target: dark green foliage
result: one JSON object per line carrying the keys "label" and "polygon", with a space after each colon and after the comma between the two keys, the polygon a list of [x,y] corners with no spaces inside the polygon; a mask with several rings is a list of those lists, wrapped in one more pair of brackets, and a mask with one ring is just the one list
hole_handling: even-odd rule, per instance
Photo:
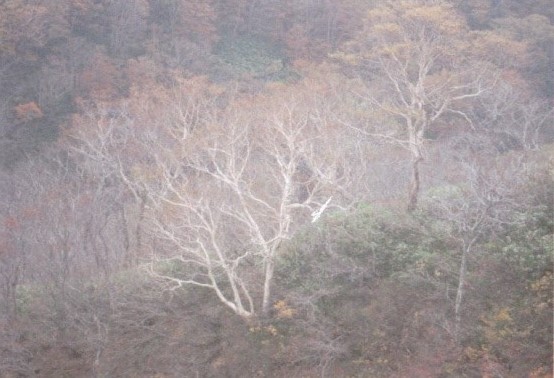
{"label": "dark green foliage", "polygon": [[[309,291],[311,287],[321,288],[324,282],[330,287],[355,284],[360,285],[370,284],[378,280],[406,274],[417,271],[424,274],[432,274],[442,261],[450,255],[452,247],[439,231],[434,234],[418,219],[400,211],[380,208],[364,205],[350,215],[339,215],[327,218],[321,225],[303,232],[287,245],[280,264],[280,272],[283,283],[289,287],[302,288]],[[314,282],[307,281],[310,277]]]}
{"label": "dark green foliage", "polygon": [[514,221],[506,226],[501,234],[490,240],[486,247],[491,255],[509,266],[516,272],[529,279],[536,279],[542,276],[546,270],[551,271],[554,257],[554,187],[551,174],[546,168],[531,177],[521,196],[524,207],[518,210],[514,217]]}
{"label": "dark green foliage", "polygon": [[[546,365],[552,352],[551,334],[552,246],[552,189],[549,174],[539,174],[530,179],[519,195],[520,206],[514,209],[507,222],[500,228],[483,234],[468,261],[468,286],[464,308],[464,336],[459,345],[455,343],[451,333],[461,251],[459,241],[450,235],[448,224],[426,209],[410,215],[390,209],[362,206],[350,214],[329,216],[301,233],[285,246],[278,270],[278,279],[284,297],[297,312],[287,325],[305,338],[323,341],[334,335],[343,341],[334,361],[358,361],[355,371],[363,366],[375,376],[389,376],[399,369],[408,375],[429,373],[434,376],[470,376],[480,371],[485,361],[494,361],[506,375],[512,368],[515,376],[525,375]],[[527,359],[523,363],[519,354]]]}
{"label": "dark green foliage", "polygon": [[229,79],[237,79],[244,75],[256,78],[273,81],[286,79],[291,75],[286,64],[286,58],[279,47],[266,41],[250,36],[245,35],[232,38],[225,38],[221,39],[215,49],[215,55],[217,59],[212,76],[217,80],[222,78]]}

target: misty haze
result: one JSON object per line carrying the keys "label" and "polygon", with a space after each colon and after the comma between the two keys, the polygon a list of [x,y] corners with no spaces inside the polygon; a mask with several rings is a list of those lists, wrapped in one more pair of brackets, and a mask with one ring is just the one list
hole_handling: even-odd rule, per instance
{"label": "misty haze", "polygon": [[335,378],[348,377],[428,377],[547,378],[553,375],[554,133],[554,6],[549,0],[0,0],[0,378],[217,377]]}

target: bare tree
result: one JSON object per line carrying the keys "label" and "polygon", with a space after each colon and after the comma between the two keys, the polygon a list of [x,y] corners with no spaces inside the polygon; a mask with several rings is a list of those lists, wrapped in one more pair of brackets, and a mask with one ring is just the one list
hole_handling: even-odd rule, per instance
{"label": "bare tree", "polygon": [[[347,149],[333,149],[340,144],[340,137],[332,133],[323,108],[309,106],[318,104],[307,97],[283,101],[282,97],[248,99],[234,98],[218,99],[220,90],[201,85],[192,80],[177,88],[170,96],[161,95],[164,111],[150,99],[137,96],[123,113],[114,117],[102,111],[90,113],[86,122],[88,126],[72,130],[73,148],[98,175],[116,179],[138,201],[142,201],[152,255],[148,270],[154,276],[163,280],[173,289],[189,284],[212,289],[223,303],[245,319],[269,311],[275,261],[281,242],[291,237],[299,226],[312,220],[311,214],[319,215],[348,199],[348,185],[355,174],[351,164],[340,155]],[[222,107],[225,102],[233,104]]]}
{"label": "bare tree", "polygon": [[[253,118],[232,108],[222,114],[218,125],[202,131],[201,139],[173,144],[171,154],[156,144],[152,151],[158,165],[157,187],[150,190],[154,210],[152,219],[155,235],[167,243],[172,252],[162,260],[179,262],[191,267],[184,278],[161,272],[154,263],[150,265],[150,272],[173,283],[177,287],[188,284],[207,287],[215,291],[221,301],[242,317],[248,318],[257,314],[256,295],[261,295],[261,313],[267,313],[271,304],[271,290],[276,258],[281,242],[291,237],[299,223],[310,221],[309,215],[329,204],[336,178],[336,166],[325,167],[317,159],[316,145],[323,142],[317,134],[317,126],[310,120],[308,112],[294,108],[299,104],[284,103],[273,112]],[[179,151],[186,151],[187,155],[180,157],[174,154]]]}
{"label": "bare tree", "polygon": [[496,74],[489,64],[471,62],[464,54],[464,46],[461,42],[467,27],[459,15],[445,2],[432,2],[415,0],[406,2],[389,2],[369,12],[363,32],[351,43],[352,54],[341,56],[344,60],[355,63],[362,78],[366,83],[366,89],[359,93],[360,98],[367,102],[368,110],[374,113],[372,125],[353,124],[347,121],[348,126],[363,134],[403,147],[411,155],[411,180],[408,198],[408,210],[416,209],[420,188],[420,165],[425,157],[426,132],[449,114],[451,120],[457,118],[470,123],[466,109],[468,100],[481,96],[491,88]]}
{"label": "bare tree", "polygon": [[547,126],[553,122],[554,110],[546,101],[535,98],[523,88],[518,87],[506,81],[499,81],[493,91],[489,91],[479,98],[471,112],[468,112],[476,128],[492,140],[499,151],[505,151],[513,149],[524,150],[538,150],[544,141],[544,137],[552,139],[552,135],[547,135],[550,131]]}
{"label": "bare tree", "polygon": [[518,188],[522,186],[526,172],[525,166],[520,159],[511,160],[499,158],[491,158],[490,162],[484,163],[474,159],[466,159],[459,168],[464,174],[464,182],[454,186],[446,186],[432,194],[428,200],[428,208],[436,219],[441,220],[452,238],[460,247],[460,263],[457,277],[458,281],[454,306],[454,327],[453,334],[455,338],[459,339],[461,332],[464,299],[466,291],[469,258],[475,258],[479,251],[479,243],[486,238],[506,225],[517,222],[517,211],[523,206],[515,198]]}
{"label": "bare tree", "polygon": [[32,299],[38,306],[42,305],[45,310],[40,319],[44,329],[56,333],[61,340],[74,325],[73,310],[79,306],[80,296],[75,293],[84,282],[103,283],[110,289],[112,275],[125,262],[125,256],[120,252],[124,250],[124,239],[119,224],[119,207],[115,204],[119,199],[107,188],[95,187],[95,181],[71,161],[66,153],[57,149],[45,150],[40,159],[30,159],[19,167],[11,182],[12,197],[5,193],[11,200],[5,220],[7,243],[8,250],[3,250],[0,259],[0,274],[11,287],[6,296],[9,300],[11,313],[16,313],[17,295],[22,294],[17,285],[42,294]]}
{"label": "bare tree", "polygon": [[[74,128],[70,130],[66,136],[70,155],[86,176],[92,188],[91,197],[91,203],[110,201],[109,218],[118,214],[123,245],[124,258],[127,264],[136,266],[143,247],[143,229],[146,201],[146,192],[139,182],[134,180],[129,180],[133,167],[140,165],[143,161],[138,151],[140,139],[144,137],[139,130],[134,130],[127,110],[124,106],[120,107],[108,107],[102,106],[98,109],[92,107],[84,110],[83,115],[75,120]],[[91,223],[87,228],[88,232],[94,232],[98,235],[100,230],[93,231],[94,227],[99,227],[100,223]],[[102,217],[101,223],[105,226],[108,221],[107,217]],[[87,238],[90,243],[95,239]]]}

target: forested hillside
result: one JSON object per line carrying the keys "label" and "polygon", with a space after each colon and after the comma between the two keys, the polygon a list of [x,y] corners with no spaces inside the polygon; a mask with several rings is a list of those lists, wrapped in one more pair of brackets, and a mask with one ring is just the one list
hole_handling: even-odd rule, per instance
{"label": "forested hillside", "polygon": [[0,0],[0,377],[551,377],[553,373],[554,135],[554,8],[550,0],[22,0]]}

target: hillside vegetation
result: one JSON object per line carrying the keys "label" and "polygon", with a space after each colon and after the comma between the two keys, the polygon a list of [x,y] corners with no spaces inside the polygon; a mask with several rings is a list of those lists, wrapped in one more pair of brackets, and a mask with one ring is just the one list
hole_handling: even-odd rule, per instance
{"label": "hillside vegetation", "polygon": [[0,377],[549,377],[553,375],[554,139],[554,11],[549,1],[415,0],[390,1],[188,0],[6,0],[0,2]]}

